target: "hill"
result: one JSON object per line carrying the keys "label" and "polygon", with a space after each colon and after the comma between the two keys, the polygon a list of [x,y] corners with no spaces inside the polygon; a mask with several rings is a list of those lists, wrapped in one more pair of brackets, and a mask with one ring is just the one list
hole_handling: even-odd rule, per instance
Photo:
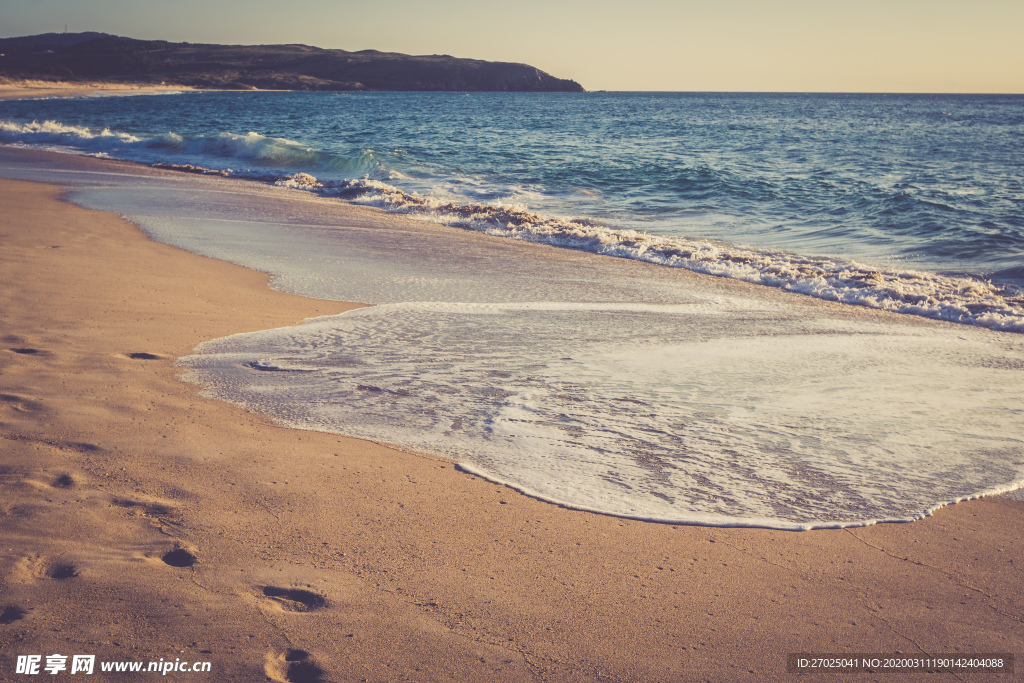
{"label": "hill", "polygon": [[581,85],[572,80],[558,79],[530,65],[457,58],[446,55],[414,56],[370,50],[351,52],[295,44],[249,46],[179,43],[139,40],[100,33],[48,34],[0,39],[0,78],[73,81],[98,81],[148,83],[170,83],[204,88],[351,91],[456,91],[584,92]]}

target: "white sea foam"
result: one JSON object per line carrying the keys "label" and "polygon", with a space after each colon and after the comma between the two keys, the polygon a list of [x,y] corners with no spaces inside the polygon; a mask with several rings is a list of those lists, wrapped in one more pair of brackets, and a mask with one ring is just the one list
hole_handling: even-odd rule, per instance
{"label": "white sea foam", "polygon": [[391,177],[390,171],[379,164],[371,152],[363,151],[352,157],[345,157],[319,151],[297,141],[250,132],[243,134],[221,132],[216,134],[187,136],[171,131],[157,135],[142,137],[106,128],[101,129],[67,125],[50,120],[42,122],[20,123],[0,120],[0,143],[45,146],[49,149],[91,154],[104,153],[128,160],[146,163],[181,163],[208,166],[223,172],[225,163],[251,166],[247,171],[238,175],[273,181],[291,173],[304,170],[327,170],[338,173],[358,175],[369,174]]}
{"label": "white sea foam", "polygon": [[452,457],[472,471],[550,501],[599,512],[659,521],[804,529],[915,519],[950,501],[1014,488],[1024,482],[1024,344],[1002,343],[989,332],[841,321],[820,317],[787,322],[783,313],[762,302],[721,297],[687,305],[581,304],[393,304],[317,319],[296,327],[234,336],[204,344],[180,363],[213,395],[271,415],[293,427],[334,431]]}
{"label": "white sea foam", "polygon": [[318,181],[314,176],[301,172],[275,182],[275,184],[279,186],[289,187],[294,189],[313,190],[322,188],[323,184]]}
{"label": "white sea foam", "polygon": [[916,270],[881,269],[842,258],[805,256],[772,249],[760,249],[698,239],[655,235],[633,230],[616,229],[590,220],[539,216],[520,205],[462,205],[406,192],[379,180],[362,179],[327,184],[323,191],[361,203],[400,212],[417,214],[442,223],[481,231],[488,234],[663,265],[780,288],[828,300],[1019,333],[1024,331],[1024,292],[1011,285],[998,285],[986,280],[964,276],[948,276]]}
{"label": "white sea foam", "polygon": [[0,121],[0,141],[10,143],[82,146],[89,148],[101,147],[105,148],[120,143],[137,143],[143,139],[130,134],[112,131],[108,128],[92,129],[86,127],[65,125],[55,121],[33,122],[20,124],[8,121]]}

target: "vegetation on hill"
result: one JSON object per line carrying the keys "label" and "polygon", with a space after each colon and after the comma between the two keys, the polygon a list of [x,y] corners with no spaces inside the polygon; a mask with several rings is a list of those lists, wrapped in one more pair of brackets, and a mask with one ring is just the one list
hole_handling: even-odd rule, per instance
{"label": "vegetation on hill", "polygon": [[293,44],[283,45],[239,46],[146,41],[93,32],[42,35],[0,39],[0,76],[15,79],[36,79],[176,84],[207,88],[238,89],[341,90],[538,91],[584,92],[576,81],[556,78],[534,67],[523,64],[457,58],[446,55],[414,56],[370,50],[351,52]]}

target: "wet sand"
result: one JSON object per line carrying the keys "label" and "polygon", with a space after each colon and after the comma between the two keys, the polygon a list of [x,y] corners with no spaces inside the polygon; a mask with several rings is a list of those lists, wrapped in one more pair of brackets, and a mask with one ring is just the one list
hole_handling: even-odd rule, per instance
{"label": "wet sand", "polygon": [[[328,434],[285,429],[234,406],[203,398],[171,363],[203,341],[239,332],[286,325],[359,305],[308,299],[271,290],[266,275],[154,243],[122,218],[61,203],[57,186],[0,179],[0,680],[13,680],[17,655],[95,654],[98,661],[209,661],[211,673],[168,675],[168,680],[249,681],[576,681],[785,680],[787,653],[1011,653],[1024,651],[1024,550],[1020,541],[1024,502],[995,497],[947,507],[921,522],[801,533],[649,524],[559,508],[462,472],[449,461]],[[1011,680],[1013,674],[958,675],[938,679]],[[898,680],[911,674],[847,675],[852,680]],[[89,680],[125,681],[127,673],[101,674]]]}

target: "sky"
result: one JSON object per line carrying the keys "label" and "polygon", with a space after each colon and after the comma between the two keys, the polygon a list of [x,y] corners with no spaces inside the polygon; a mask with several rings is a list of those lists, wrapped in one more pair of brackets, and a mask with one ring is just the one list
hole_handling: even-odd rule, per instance
{"label": "sky", "polygon": [[156,4],[134,0],[0,0],[0,37],[67,31],[99,31],[143,39],[234,44],[298,43],[349,50],[373,49],[411,54],[448,54],[460,57],[528,63],[558,77],[574,79],[590,90],[1024,93],[1024,0],[632,0],[518,0],[514,2],[470,0],[303,0],[178,0]]}

